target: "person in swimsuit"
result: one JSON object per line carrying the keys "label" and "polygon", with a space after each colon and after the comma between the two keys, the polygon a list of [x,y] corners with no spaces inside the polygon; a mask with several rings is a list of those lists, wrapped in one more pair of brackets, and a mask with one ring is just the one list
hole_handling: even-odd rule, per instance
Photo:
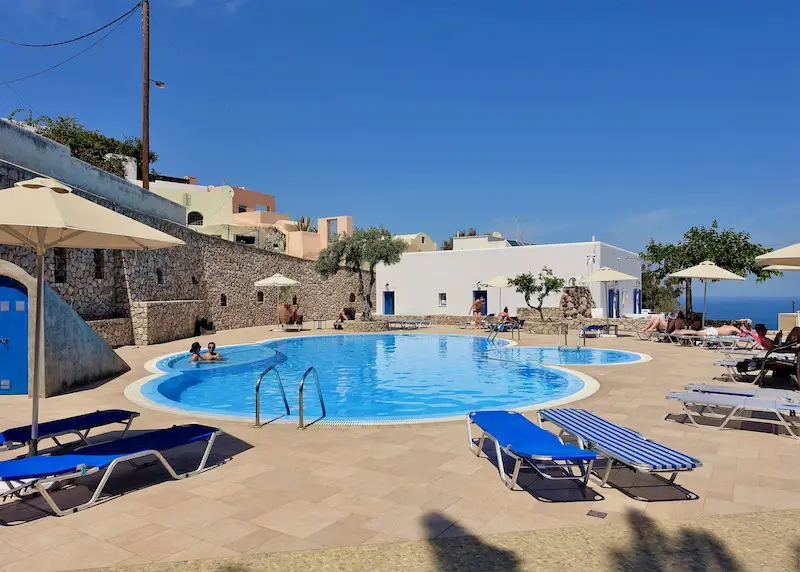
{"label": "person in swimsuit", "polygon": [[209,342],[207,347],[208,351],[201,358],[208,361],[221,361],[223,358],[221,354],[216,352],[216,346],[214,342]]}
{"label": "person in swimsuit", "polygon": [[673,334],[680,335],[692,335],[701,337],[732,336],[739,336],[741,332],[736,326],[728,325],[723,325],[718,327],[714,327],[710,326],[698,331],[691,329],[676,330]]}
{"label": "person in swimsuit", "polygon": [[484,298],[481,297],[474,301],[471,307],[471,311],[474,317],[474,324],[476,328],[481,328],[482,312],[485,302]]}
{"label": "person in swimsuit", "polygon": [[190,348],[190,363],[195,363],[205,360],[201,355],[201,346],[199,342],[193,342]]}

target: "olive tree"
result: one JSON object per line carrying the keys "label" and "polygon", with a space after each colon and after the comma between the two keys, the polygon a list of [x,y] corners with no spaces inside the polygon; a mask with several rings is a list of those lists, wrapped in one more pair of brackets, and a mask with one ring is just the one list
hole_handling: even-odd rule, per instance
{"label": "olive tree", "polygon": [[315,269],[318,274],[326,279],[336,274],[343,269],[357,275],[359,279],[358,294],[368,308],[363,317],[371,320],[373,303],[371,294],[376,282],[375,270],[378,264],[392,265],[400,261],[401,254],[407,249],[407,243],[401,239],[393,238],[390,232],[382,226],[378,227],[372,226],[366,229],[355,229],[351,235],[335,235],[326,249],[321,252],[315,264]]}
{"label": "olive tree", "polygon": [[[540,315],[540,319],[543,319],[542,305],[545,298],[552,293],[559,292],[565,284],[565,280],[554,275],[551,269],[545,266],[536,277],[530,272],[521,274],[513,278],[509,279],[509,284],[516,287],[518,293],[523,294],[525,302],[529,307],[537,310]],[[532,297],[536,298],[538,305],[534,306],[531,302]]]}

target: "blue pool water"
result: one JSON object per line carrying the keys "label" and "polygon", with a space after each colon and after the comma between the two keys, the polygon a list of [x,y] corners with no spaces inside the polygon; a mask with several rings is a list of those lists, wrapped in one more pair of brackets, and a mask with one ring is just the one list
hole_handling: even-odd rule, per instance
{"label": "blue pool water", "polygon": [[[478,409],[523,407],[565,397],[581,390],[583,382],[572,374],[542,367],[541,363],[570,364],[620,363],[639,360],[638,355],[607,350],[503,347],[505,342],[491,344],[484,337],[414,334],[382,334],[378,335],[340,335],[300,337],[220,349],[226,362],[191,364],[186,353],[165,358],[155,365],[168,375],[147,382],[142,389],[143,396],[158,403],[193,411],[252,418],[254,413],[254,385],[259,374],[270,365],[276,365],[284,384],[292,415],[296,417],[299,379],[306,369],[313,364],[319,374],[329,421],[390,421],[457,416]],[[275,378],[267,376],[262,383],[261,416],[266,420],[285,414]],[[306,391],[306,417],[311,420],[321,413],[313,386]]]}

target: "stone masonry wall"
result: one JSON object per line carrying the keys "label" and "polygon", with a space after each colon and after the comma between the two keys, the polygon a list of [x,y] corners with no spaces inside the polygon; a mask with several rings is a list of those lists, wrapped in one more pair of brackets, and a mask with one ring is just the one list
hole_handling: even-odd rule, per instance
{"label": "stone masonry wall", "polygon": [[135,345],[149,345],[193,336],[197,319],[207,316],[207,306],[204,300],[183,300],[175,301],[135,302],[131,305],[134,341]]}
{"label": "stone masonry wall", "polygon": [[593,298],[590,289],[584,286],[568,286],[563,289],[562,295],[560,301],[560,309],[563,316],[567,318],[591,317],[591,311],[594,306]]}
{"label": "stone masonry wall", "polygon": [[87,323],[95,332],[106,343],[113,348],[134,344],[132,322],[130,318],[117,318],[115,319],[110,319],[87,321]]}
{"label": "stone masonry wall", "polygon": [[[135,344],[156,343],[193,334],[195,318],[208,318],[219,330],[277,323],[277,290],[264,290],[261,302],[253,283],[278,272],[300,281],[302,285],[289,291],[289,299],[296,297],[305,319],[336,317],[343,307],[354,307],[359,313],[366,308],[356,296],[358,281],[356,276],[344,271],[328,280],[323,280],[313,271],[313,262],[201,234],[184,226],[114,205],[92,193],[75,188],[74,193],[183,240],[186,246],[144,252],[103,250],[102,278],[95,277],[95,251],[91,249],[69,249],[63,251],[67,258],[65,283],[55,283],[56,252],[48,253],[45,278],[54,290],[86,320],[103,320],[126,317],[132,318]],[[132,307],[140,302],[193,301],[191,307],[201,314],[191,318],[191,332],[187,323],[173,328],[168,320],[157,325],[169,333],[153,335],[150,309],[133,312]],[[16,263],[32,275],[35,271],[35,256],[28,249],[0,245],[0,258]],[[20,180],[26,180],[40,175],[0,161],[0,188],[5,188]],[[203,312],[198,311],[197,300],[204,301]],[[226,303],[222,306],[222,294]]]}

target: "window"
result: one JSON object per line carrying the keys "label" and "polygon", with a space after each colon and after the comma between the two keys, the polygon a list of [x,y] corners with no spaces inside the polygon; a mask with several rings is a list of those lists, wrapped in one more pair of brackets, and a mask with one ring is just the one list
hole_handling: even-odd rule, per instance
{"label": "window", "polygon": [[248,209],[246,205],[240,205],[242,204],[238,205],[238,211],[239,213],[243,213],[248,211]]}
{"label": "window", "polygon": [[246,244],[253,245],[255,244],[255,237],[253,236],[242,236],[239,235],[235,236],[235,242],[242,244]]}
{"label": "window", "polygon": [[356,297],[354,293],[350,293],[349,297],[349,301],[350,303],[354,303],[356,301]]}
{"label": "window", "polygon": [[202,226],[204,221],[202,214],[196,211],[188,212],[187,219],[187,224],[191,226]]}
{"label": "window", "polygon": [[297,303],[297,296],[293,296],[292,303],[292,305],[297,305],[298,301]]}
{"label": "window", "polygon": [[446,307],[447,305],[447,297],[446,293],[439,293],[438,296],[438,305],[441,307]]}
{"label": "window", "polygon": [[67,250],[63,248],[54,248],[54,283],[67,283]]}
{"label": "window", "polygon": [[95,249],[93,253],[94,263],[94,279],[105,279],[105,254],[104,250],[99,249]]}
{"label": "window", "polygon": [[193,285],[197,285],[198,283],[198,281],[196,277],[194,276],[192,276],[191,279]]}
{"label": "window", "polygon": [[226,307],[227,305],[227,298],[225,294],[221,294],[220,297],[220,306],[222,307]]}
{"label": "window", "polygon": [[326,222],[328,222],[328,239],[330,240],[334,235],[338,234],[338,219],[330,219]]}
{"label": "window", "polygon": [[421,236],[421,243],[424,244],[425,242],[425,236],[423,236],[425,235]]}
{"label": "window", "polygon": [[156,273],[157,283],[159,284],[164,284],[163,271],[159,268],[156,269]]}
{"label": "window", "polygon": [[258,291],[257,294],[257,300],[260,304],[261,303],[264,301],[264,294],[262,291]]}
{"label": "window", "polygon": [[271,212],[271,210],[272,210],[270,206],[266,206],[266,210],[267,212]]}

